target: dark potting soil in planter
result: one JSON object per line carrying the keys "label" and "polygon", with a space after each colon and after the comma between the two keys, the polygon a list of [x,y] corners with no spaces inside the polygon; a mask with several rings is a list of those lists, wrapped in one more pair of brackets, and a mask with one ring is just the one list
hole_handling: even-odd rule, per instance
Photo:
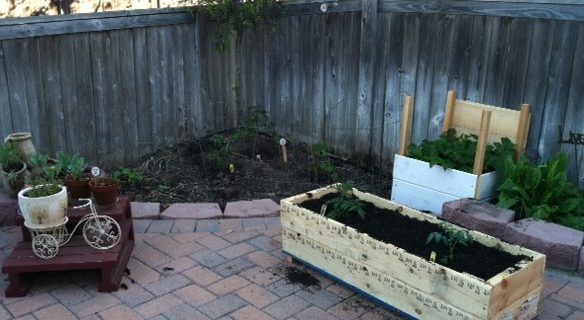
{"label": "dark potting soil in planter", "polygon": [[[405,250],[410,253],[428,260],[432,251],[436,251],[438,258],[448,255],[448,246],[434,243],[426,244],[426,239],[430,233],[441,231],[439,225],[407,217],[395,211],[379,208],[370,203],[363,201],[367,214],[365,219],[362,219],[356,214],[338,221],[352,227],[360,232],[365,233],[376,239],[396,246]],[[455,259],[445,266],[459,272],[466,272],[484,280],[489,279],[524,259],[529,257],[514,255],[492,248],[474,241],[467,246],[458,244],[454,252]],[[302,207],[317,213],[321,210],[322,205],[328,201],[337,197],[336,192],[317,199],[310,199],[298,205]]]}

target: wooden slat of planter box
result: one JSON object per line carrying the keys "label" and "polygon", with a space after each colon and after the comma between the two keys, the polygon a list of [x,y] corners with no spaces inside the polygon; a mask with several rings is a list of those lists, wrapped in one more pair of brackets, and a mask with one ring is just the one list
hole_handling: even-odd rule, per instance
{"label": "wooden slat of planter box", "polygon": [[282,228],[284,250],[299,259],[308,262],[317,268],[378,299],[389,306],[402,311],[414,318],[441,320],[470,320],[479,319],[471,314],[458,309],[447,302],[439,300],[401,281],[386,274],[381,270],[376,269],[346,257],[341,253],[327,246],[308,238],[295,236],[295,231]]}
{"label": "wooden slat of planter box", "polygon": [[[281,212],[287,216],[282,221],[282,227],[298,234],[302,237],[315,240],[334,249],[339,253],[353,260],[378,270],[386,270],[385,274],[395,279],[407,278],[407,284],[424,292],[434,292],[438,298],[446,304],[446,299],[452,300],[451,305],[459,308],[470,305],[486,306],[489,302],[489,296],[490,286],[471,276],[460,277],[459,274],[446,274],[443,267],[407,253],[403,249],[375,240],[337,222],[302,210],[292,214]],[[487,311],[485,307],[481,312],[486,315]],[[391,270],[385,267],[391,265]]]}
{"label": "wooden slat of planter box", "polygon": [[[497,239],[475,231],[470,232],[476,240],[488,246],[496,246],[505,251],[515,254],[522,254],[533,258],[533,261],[526,261],[513,273],[505,271],[486,282],[469,275],[456,272],[403,252],[402,260],[381,262],[387,255],[376,252],[367,252],[368,247],[384,248],[393,247],[396,251],[402,250],[375,240],[364,234],[360,234],[353,229],[294,205],[310,198],[317,198],[336,190],[329,188],[324,188],[310,192],[311,196],[304,194],[282,200],[282,222],[284,227],[290,227],[289,231],[300,235],[306,241],[332,246],[339,258],[362,264],[367,268],[384,270],[388,277],[396,276],[401,281],[408,281],[407,285],[434,297],[433,299],[441,298],[441,286],[437,286],[435,280],[420,280],[425,274],[421,273],[413,277],[408,268],[403,276],[404,261],[417,262],[417,266],[434,267],[434,271],[442,269],[447,280],[452,276],[452,288],[446,287],[449,292],[442,294],[445,298],[445,304],[457,304],[452,308],[460,308],[475,315],[478,319],[497,319],[501,316],[517,315],[519,305],[526,309],[522,315],[527,315],[534,310],[526,301],[535,301],[536,310],[539,296],[532,296],[541,290],[545,260],[545,256],[530,250],[502,242]],[[409,209],[372,195],[354,190],[355,195],[380,207],[390,209],[398,209],[406,216],[435,223],[444,223],[435,217]],[[455,296],[464,293],[466,289],[455,289],[460,282],[464,286],[476,285],[472,288],[484,288],[488,290],[486,303],[482,303],[480,299],[476,299],[476,303],[469,302],[465,304],[458,303],[462,298]],[[397,305],[394,300],[385,300],[366,290],[366,288],[343,278],[343,274],[333,274],[327,264],[320,265],[313,263],[319,268],[340,278],[362,290],[371,294],[385,302],[399,308],[416,316],[416,308],[404,309]],[[344,236],[334,240],[331,232],[348,232],[356,241],[349,243],[342,243]],[[286,241],[283,249],[303,259],[303,253],[286,246],[292,241]],[[303,225],[306,216],[310,216],[309,221],[313,221],[312,225]],[[360,258],[359,252],[366,252],[368,259]],[[424,287],[429,282],[435,284],[424,292]],[[351,250],[346,247],[357,247]],[[307,229],[318,229],[311,231]]]}
{"label": "wooden slat of planter box", "polygon": [[[393,178],[399,180],[450,195],[457,198],[474,198],[477,185],[477,176],[473,174],[457,170],[445,170],[440,166],[431,166],[426,162],[403,156],[396,154],[394,160],[394,165]],[[479,201],[487,198],[492,197],[496,190],[498,178],[496,172],[483,173],[479,179],[480,187]],[[447,185],[444,181],[448,181]]]}

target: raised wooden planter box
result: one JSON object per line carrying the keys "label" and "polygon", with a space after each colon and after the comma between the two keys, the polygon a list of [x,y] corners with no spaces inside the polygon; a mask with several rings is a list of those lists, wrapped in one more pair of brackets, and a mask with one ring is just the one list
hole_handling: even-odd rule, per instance
{"label": "raised wooden planter box", "polygon": [[479,175],[451,169],[445,170],[439,165],[431,167],[429,163],[397,154],[394,159],[393,178],[391,200],[417,210],[429,211],[437,215],[441,215],[443,203],[463,198],[475,198],[479,200],[488,200],[496,196],[496,189],[499,184],[498,175],[495,171]]}
{"label": "raised wooden planter box", "polygon": [[[545,266],[545,256],[530,250],[503,242],[490,236],[474,231],[469,231],[476,241],[488,246],[497,247],[504,251],[529,257],[516,265],[485,281],[469,274],[461,273],[411,254],[393,245],[381,242],[340,223],[296,205],[312,198],[318,198],[337,190],[329,187],[281,200],[281,214],[283,241],[283,250],[288,254],[314,268],[341,281],[393,309],[399,310],[407,316],[420,319],[492,319],[503,320],[536,318],[538,311]],[[433,216],[410,209],[381,198],[354,190],[356,196],[381,208],[400,211],[403,215],[437,224],[446,223]]]}

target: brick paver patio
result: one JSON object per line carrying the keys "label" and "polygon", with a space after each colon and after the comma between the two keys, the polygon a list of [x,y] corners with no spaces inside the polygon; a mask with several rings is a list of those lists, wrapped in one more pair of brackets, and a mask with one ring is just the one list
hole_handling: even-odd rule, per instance
{"label": "brick paver patio", "polygon": [[[119,291],[111,294],[97,292],[98,273],[86,272],[53,273],[37,277],[29,296],[22,298],[4,298],[4,290],[7,285],[6,275],[0,275],[0,319],[157,319],[205,319],[240,320],[287,319],[291,320],[348,319],[402,319],[346,288],[318,274],[312,272],[320,281],[319,286],[303,287],[285,280],[285,257],[281,251],[281,237],[279,217],[261,218],[198,221],[186,219],[174,220],[136,220],[136,246],[128,266],[129,270]],[[565,319],[570,320],[584,320],[584,278],[551,270],[547,272],[541,320]],[[0,263],[10,252],[14,244],[21,240],[19,228],[2,228],[0,235]]]}

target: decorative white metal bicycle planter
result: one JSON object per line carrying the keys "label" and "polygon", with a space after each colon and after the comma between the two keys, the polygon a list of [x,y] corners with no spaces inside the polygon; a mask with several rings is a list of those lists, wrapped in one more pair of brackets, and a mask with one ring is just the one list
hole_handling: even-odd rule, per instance
{"label": "decorative white metal bicycle planter", "polygon": [[44,259],[49,259],[55,257],[58,253],[59,247],[65,245],[71,240],[78,228],[82,225],[82,229],[81,233],[86,243],[90,246],[97,249],[104,250],[112,248],[119,243],[121,236],[121,227],[114,219],[106,215],[98,215],[91,199],[78,199],[87,203],[74,207],[75,209],[89,207],[90,213],[82,217],[69,234],[66,225],[69,219],[65,216],[62,222],[50,227],[36,226],[29,225],[25,220],[25,224],[32,236],[32,249],[35,255]]}

